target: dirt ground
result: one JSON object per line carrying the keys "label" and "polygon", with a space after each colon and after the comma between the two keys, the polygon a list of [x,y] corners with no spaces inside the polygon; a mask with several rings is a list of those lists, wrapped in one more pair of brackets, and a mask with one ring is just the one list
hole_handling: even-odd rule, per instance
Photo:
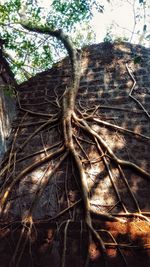
{"label": "dirt ground", "polygon": [[[87,232],[84,224],[71,222],[70,223],[67,230],[63,225],[58,229],[55,224],[50,224],[45,222],[35,225],[32,229],[32,233],[29,239],[27,237],[28,228],[24,233],[20,223],[16,223],[8,226],[1,227],[0,248],[0,267],[15,266],[25,267],[29,266],[38,267],[58,267],[62,266],[62,260],[64,257],[64,247],[65,249],[65,267],[79,267],[86,266],[93,267],[104,266],[104,260],[98,247],[94,241],[91,242],[88,250],[87,246],[88,242],[87,237]],[[99,232],[105,243],[107,250],[106,266],[119,267],[129,266],[130,267],[146,267],[150,266],[150,226],[149,222],[134,220],[134,221],[126,223],[105,222],[95,226]],[[116,241],[118,245],[114,245]]]}

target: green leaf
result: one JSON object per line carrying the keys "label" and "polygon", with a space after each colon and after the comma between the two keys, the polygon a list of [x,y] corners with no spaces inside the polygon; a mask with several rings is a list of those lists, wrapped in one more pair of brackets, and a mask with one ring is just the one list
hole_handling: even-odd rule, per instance
{"label": "green leaf", "polygon": [[150,34],[145,37],[147,38],[145,39],[150,40]]}
{"label": "green leaf", "polygon": [[147,27],[146,23],[143,27],[143,28],[144,33],[147,29]]}
{"label": "green leaf", "polygon": [[137,56],[135,57],[134,58],[134,64],[140,64],[142,59],[142,57],[141,56]]}

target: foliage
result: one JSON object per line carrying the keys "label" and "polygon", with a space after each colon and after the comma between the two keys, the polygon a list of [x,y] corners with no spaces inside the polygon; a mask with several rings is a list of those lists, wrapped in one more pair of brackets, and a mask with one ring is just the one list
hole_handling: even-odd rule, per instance
{"label": "foliage", "polygon": [[113,37],[111,31],[112,31],[112,27],[111,27],[108,29],[107,30],[106,34],[104,38],[104,42],[111,43],[113,42]]}
{"label": "foliage", "polygon": [[123,42],[127,42],[128,40],[129,39],[125,36],[121,37],[122,36],[118,36],[113,33],[113,23],[107,30],[106,34],[103,40],[104,42],[108,43],[119,42],[117,43]]}
{"label": "foliage", "polygon": [[10,85],[8,86],[4,86],[3,89],[4,95],[10,98],[13,98],[15,96],[14,92],[14,88]]}
{"label": "foliage", "polygon": [[[38,26],[40,25],[47,26],[53,29],[64,28],[62,29],[74,36],[74,41],[78,46],[81,41],[81,45],[90,42],[94,35],[93,35],[92,31],[86,24],[92,16],[94,7],[101,12],[103,11],[103,6],[97,2],[99,0],[80,0],[76,1],[68,0],[52,0],[47,10],[39,6],[39,0],[29,0],[25,1],[17,0],[7,0],[2,4],[0,6],[0,26],[1,38],[5,40],[5,46],[6,56],[13,69],[16,76],[21,81],[33,75],[37,72],[41,71],[49,67],[62,56],[65,55],[61,43],[54,44],[53,38],[48,36],[30,32],[22,28],[20,24],[20,15],[25,14],[25,17],[33,24]],[[75,33],[80,24],[80,31],[77,31],[77,36]],[[87,38],[83,38],[85,31]],[[81,40],[84,39],[83,42]]]}
{"label": "foliage", "polygon": [[134,59],[134,64],[140,64],[142,59],[141,56],[135,56]]}

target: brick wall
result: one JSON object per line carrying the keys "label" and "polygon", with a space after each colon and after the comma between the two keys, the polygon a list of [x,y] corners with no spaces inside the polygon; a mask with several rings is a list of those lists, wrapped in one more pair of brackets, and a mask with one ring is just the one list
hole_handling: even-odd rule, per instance
{"label": "brick wall", "polygon": [[[96,122],[93,124],[93,128],[100,133],[103,138],[116,154],[120,158],[132,161],[148,171],[150,166],[149,162],[150,128],[149,120],[150,104],[150,90],[149,86],[150,78],[149,74],[150,70],[150,50],[143,47],[124,43],[112,45],[103,43],[98,45],[93,45],[84,49],[82,59],[82,72],[80,86],[77,101],[77,105],[80,110],[88,109],[98,105],[96,116],[103,120],[145,136],[145,138],[137,135],[129,134]],[[59,124],[52,127],[48,127],[33,136],[27,144],[26,141],[31,134],[48,119],[48,114],[57,112],[57,108],[55,104],[55,99],[60,97],[69,84],[70,78],[70,67],[67,59],[65,59],[53,68],[35,76],[28,81],[21,84],[18,88],[20,103],[24,110],[44,114],[37,116],[20,110],[17,120],[13,124],[15,130],[21,121],[21,126],[16,140],[14,149],[18,149],[17,159],[21,159],[35,153],[33,156],[16,164],[15,175],[39,158],[41,158],[45,153],[35,154],[43,148],[47,148],[62,140],[61,127]],[[108,175],[105,172],[104,167],[102,162],[98,162],[90,166],[86,165],[88,182],[91,189],[91,204],[102,211],[106,211],[117,202],[113,187]],[[35,217],[53,216],[63,203],[67,202],[69,198],[64,191],[65,187],[64,176],[68,164],[67,161],[64,167],[63,165],[45,191],[35,213]],[[47,163],[22,179],[17,193],[25,195],[21,204],[16,199],[16,203],[13,207],[13,214],[20,215],[25,211],[32,201],[32,196],[39,180],[47,167]],[[127,174],[129,183],[139,202],[141,207],[144,211],[148,210],[150,204],[147,198],[149,187],[149,183],[138,175],[132,171],[124,169]],[[118,187],[123,200],[130,211],[135,211],[136,209],[127,192],[126,187],[119,177],[120,175],[115,167],[111,165],[114,180]],[[133,96],[142,104],[143,108],[129,96],[133,83],[133,81],[127,69],[126,64],[131,68],[136,82],[133,92]],[[86,145],[85,148],[91,160],[99,157],[95,147]],[[73,175],[72,170],[69,170],[68,181],[68,190],[72,195],[75,191],[75,182],[70,183]],[[31,188],[30,196],[25,196],[30,184]],[[139,61],[136,65],[134,62],[139,57]],[[119,205],[114,211],[120,210]],[[57,184],[61,185],[56,191]],[[54,159],[52,166],[56,163]],[[84,133],[80,134],[85,138]],[[18,205],[22,205],[19,209]]]}
{"label": "brick wall", "polygon": [[[93,45],[84,49],[82,57],[82,71],[79,91],[76,102],[76,107],[83,112],[90,112],[97,107],[94,117],[99,120],[119,126],[134,132],[134,134],[121,129],[114,128],[96,121],[92,124],[92,128],[99,133],[119,158],[132,161],[149,172],[150,165],[150,125],[149,121],[150,113],[150,50],[140,46],[127,43],[106,44],[102,43],[98,45]],[[45,155],[55,151],[60,145],[54,146],[63,140],[61,122],[48,125],[37,132],[37,129],[47,122],[50,113],[58,112],[56,101],[61,104],[61,98],[70,81],[70,64],[66,58],[51,69],[35,76],[17,87],[22,111],[18,107],[19,112],[17,118],[13,123],[14,138],[13,151],[16,152],[13,163],[7,175],[15,179],[20,172],[41,159]],[[73,125],[75,136],[81,136],[79,140],[83,147],[82,151],[74,138],[79,154],[88,160],[83,163],[86,172],[90,194],[92,208],[102,212],[118,213],[123,211],[123,203],[129,212],[137,212],[137,208],[130,194],[126,184],[114,163],[108,161],[113,181],[117,187],[122,201],[119,201],[113,184],[93,142],[88,135],[77,127]],[[49,218],[54,216],[80,198],[78,174],[71,158],[67,158],[54,175],[38,201],[33,216],[35,220]],[[21,178],[11,192],[7,205],[5,213],[7,220],[15,220],[19,217],[23,218],[30,207],[35,196],[36,189],[41,182],[47,168],[52,168],[59,162],[59,156],[50,162],[45,163]],[[87,241],[82,228],[82,211],[78,206],[57,220],[61,226],[59,234],[63,236],[65,224],[60,224],[68,219],[74,220],[73,227],[70,222],[67,234],[66,266],[83,266],[87,251]],[[149,230],[136,218],[133,223],[115,225],[107,223],[101,227],[111,231],[116,236],[117,240],[125,243],[148,242],[149,238]],[[33,244],[34,266],[47,266],[51,260],[53,266],[59,266],[59,257],[64,245],[64,240],[59,237],[59,250],[57,238],[54,243],[52,254],[47,251],[45,244],[50,226],[49,222],[41,229],[43,238],[40,242],[37,237],[37,244]],[[123,168],[128,183],[138,202],[142,212],[148,212],[150,207],[150,200],[149,196],[150,188],[149,182],[136,172],[128,168]],[[143,254],[139,254],[139,258],[127,252],[127,256],[131,266],[143,266]],[[97,260],[99,253],[92,243],[90,266],[99,266],[102,262]],[[110,266],[121,266],[117,256],[113,256],[114,250],[110,250]],[[136,83],[132,94],[139,102],[129,96],[133,85],[133,79],[131,75],[133,75]],[[149,267],[148,257],[145,251],[144,265]],[[22,266],[26,266],[27,261],[25,253],[23,260]],[[79,223],[76,234],[75,225]],[[91,258],[96,257],[96,264]],[[35,255],[39,255],[38,263]],[[132,71],[130,75],[127,67]]]}

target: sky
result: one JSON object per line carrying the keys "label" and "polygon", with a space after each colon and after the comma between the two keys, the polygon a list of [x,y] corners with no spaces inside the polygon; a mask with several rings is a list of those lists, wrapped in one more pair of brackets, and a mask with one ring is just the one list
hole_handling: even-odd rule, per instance
{"label": "sky", "polygon": [[[121,3],[119,6],[119,1],[114,1],[111,3],[105,3],[105,9],[103,14],[100,14],[96,12],[93,18],[92,24],[95,30],[96,34],[96,39],[98,39],[102,40],[106,34],[112,24],[117,23],[119,26],[120,24],[120,29],[114,29],[116,33],[119,37],[120,33],[122,36],[125,32],[126,31],[122,29],[124,28],[128,28],[130,24],[130,28],[132,28],[133,24],[133,17],[132,10],[129,4],[125,1],[124,4],[121,0],[120,3]],[[124,15],[127,14],[129,15]]]}

